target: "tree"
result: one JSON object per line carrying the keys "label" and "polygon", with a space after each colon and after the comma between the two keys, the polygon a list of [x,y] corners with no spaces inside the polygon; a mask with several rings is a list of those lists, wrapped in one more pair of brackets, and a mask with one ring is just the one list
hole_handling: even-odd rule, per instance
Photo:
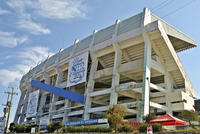
{"label": "tree", "polygon": [[198,113],[192,110],[193,111],[189,111],[186,110],[182,111],[179,115],[180,118],[189,122],[189,126],[192,126],[191,121],[198,121],[198,117],[199,119],[198,114]]}
{"label": "tree", "polygon": [[152,120],[157,118],[156,113],[151,113],[150,116],[151,121]]}
{"label": "tree", "polygon": [[15,129],[16,125],[13,121],[11,124],[10,122],[10,127],[9,128],[10,132],[13,132],[11,133],[15,132]]}
{"label": "tree", "polygon": [[128,111],[127,107],[123,106],[125,105],[121,105],[117,104],[119,105],[114,105],[110,107],[109,108],[106,112],[106,117],[108,120],[108,122],[110,126],[111,127],[113,132],[117,132],[119,127],[120,127],[121,123],[121,120],[122,122],[125,116],[126,116]]}
{"label": "tree", "polygon": [[151,113],[149,116],[149,114],[143,117],[143,119],[145,122],[149,122],[153,119],[156,119],[157,117],[155,113]]}

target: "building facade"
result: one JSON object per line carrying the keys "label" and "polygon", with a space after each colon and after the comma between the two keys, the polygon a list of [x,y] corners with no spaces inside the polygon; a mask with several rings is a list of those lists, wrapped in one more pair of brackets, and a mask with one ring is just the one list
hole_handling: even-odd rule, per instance
{"label": "building facade", "polygon": [[[76,40],[73,45],[48,58],[44,61],[32,69],[22,77],[20,84],[21,94],[15,117],[14,122],[21,124],[26,123],[35,123],[39,124],[42,119],[48,122],[57,121],[62,121],[63,123],[81,120],[98,119],[104,118],[104,114],[108,107],[114,104],[120,104],[125,105],[128,109],[128,115],[125,119],[132,120],[142,121],[142,117],[152,112],[159,114],[167,113],[172,114],[178,113],[182,110],[194,110],[194,98],[196,98],[196,94],[177,54],[177,53],[197,46],[197,43],[187,36],[151,13],[146,7],[141,13],[122,21],[118,20],[112,25],[99,31],[94,30],[93,34],[82,40]],[[70,60],[88,52],[87,58],[86,75],[85,79],[82,83],[74,84],[69,86]],[[31,82],[34,80],[49,85],[80,94],[84,96],[84,103],[82,104],[67,98],[46,91],[33,86]],[[29,101],[35,91],[39,93],[36,98],[37,104],[34,105]],[[29,104],[35,107],[34,115],[29,114],[28,108]]]}

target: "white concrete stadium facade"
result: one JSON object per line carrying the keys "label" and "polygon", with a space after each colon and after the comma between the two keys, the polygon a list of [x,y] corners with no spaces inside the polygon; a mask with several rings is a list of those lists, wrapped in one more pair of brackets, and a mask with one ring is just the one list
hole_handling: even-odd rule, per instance
{"label": "white concrete stadium facade", "polygon": [[[128,115],[125,119],[141,121],[143,116],[155,111],[159,114],[167,113],[174,114],[183,110],[194,110],[194,98],[196,98],[196,94],[177,54],[179,52],[197,46],[197,43],[183,33],[179,31],[151,13],[148,9],[144,9],[144,11],[123,21],[117,20],[115,24],[99,31],[94,30],[93,34],[84,39],[79,41],[75,41],[74,45],[61,51],[38,65],[25,74],[21,80],[20,84],[21,94],[14,121],[19,124],[26,123],[38,123],[45,118],[49,121],[61,121],[64,123],[71,121],[94,119],[100,118],[104,118],[104,113],[111,104],[121,104],[127,106],[128,110]],[[87,81],[83,83],[67,88],[72,91],[85,95],[85,104],[83,105],[41,90],[38,102],[37,112],[36,116],[30,117],[26,117],[29,94],[35,90],[30,84],[31,80],[37,80],[61,88],[66,88],[68,68],[70,59],[85,52],[89,52],[90,57],[88,61],[88,72]]]}

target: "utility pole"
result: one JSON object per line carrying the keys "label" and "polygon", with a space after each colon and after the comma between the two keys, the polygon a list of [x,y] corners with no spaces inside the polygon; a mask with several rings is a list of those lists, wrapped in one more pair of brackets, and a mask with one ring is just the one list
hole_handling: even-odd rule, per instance
{"label": "utility pole", "polygon": [[3,111],[4,113],[4,118],[6,118],[6,115],[8,111],[8,107],[10,95],[9,93],[8,95],[6,104],[1,104],[6,107],[4,109]]}
{"label": "utility pole", "polygon": [[[7,87],[12,89],[12,91],[10,92],[4,92],[8,94],[7,102],[6,106],[6,110],[4,114],[5,116],[6,114],[5,113],[9,112],[8,113],[8,114],[7,118],[6,123],[5,132],[8,132],[8,127],[10,115],[12,104],[13,99],[13,95],[18,95],[18,93],[13,91],[15,90],[13,89],[19,89],[17,88],[11,87]],[[9,102],[9,100],[11,94],[11,98]],[[8,107],[8,111],[7,110]]]}

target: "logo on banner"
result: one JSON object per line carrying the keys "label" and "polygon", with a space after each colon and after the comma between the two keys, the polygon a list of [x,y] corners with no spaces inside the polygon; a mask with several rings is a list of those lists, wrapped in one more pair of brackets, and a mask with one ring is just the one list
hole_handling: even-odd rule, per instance
{"label": "logo on banner", "polygon": [[31,93],[30,92],[29,98],[27,112],[27,117],[35,116],[37,111],[37,107],[39,94],[39,90],[35,91]]}
{"label": "logo on banner", "polygon": [[76,83],[82,80],[84,76],[85,68],[84,69],[85,65],[84,67],[85,61],[84,63],[83,58],[82,58],[76,57],[78,58],[75,58],[72,64],[72,68],[70,74],[69,73],[70,76],[69,77],[70,83]]}
{"label": "logo on banner", "polygon": [[69,67],[68,80],[67,85],[68,87],[74,85],[81,83],[86,81],[87,71],[88,57],[88,53],[89,52],[85,53],[76,57],[71,60],[70,59]]}

